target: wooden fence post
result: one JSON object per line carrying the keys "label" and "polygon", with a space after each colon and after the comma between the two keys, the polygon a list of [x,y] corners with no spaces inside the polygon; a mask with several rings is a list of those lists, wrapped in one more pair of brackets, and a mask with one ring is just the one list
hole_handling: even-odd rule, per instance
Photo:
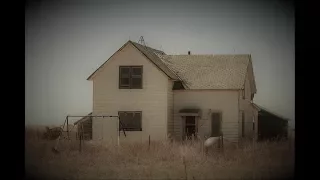
{"label": "wooden fence post", "polygon": [[149,141],[148,146],[148,150],[150,150],[150,134],[149,136]]}
{"label": "wooden fence post", "polygon": [[68,141],[70,139],[69,136],[69,129],[68,126],[69,128],[68,123],[69,125],[68,120],[68,115],[67,117],[67,131]]}
{"label": "wooden fence post", "polygon": [[80,139],[79,150],[81,153],[82,149],[82,141],[81,143],[82,139],[82,133],[81,133],[79,139]]}
{"label": "wooden fence post", "polygon": [[222,145],[221,143],[222,148],[222,152],[224,152],[224,138],[222,133],[221,137],[222,143],[221,141]]}

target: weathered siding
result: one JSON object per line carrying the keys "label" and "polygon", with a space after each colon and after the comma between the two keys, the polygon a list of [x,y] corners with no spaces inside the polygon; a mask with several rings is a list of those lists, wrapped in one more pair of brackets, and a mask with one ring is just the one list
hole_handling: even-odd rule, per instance
{"label": "weathered siding", "polygon": [[[93,78],[93,115],[99,115],[103,114],[110,115],[118,115],[118,111],[142,111],[142,131],[127,131],[127,137],[125,137],[121,131],[120,141],[138,141],[147,140],[150,134],[152,140],[161,139],[165,139],[167,131],[168,105],[168,77],[161,71],[132,45],[128,44],[120,51],[113,56],[108,61]],[[124,65],[143,65],[143,89],[119,89],[119,66]],[[107,118],[103,119],[99,118],[93,118],[93,139],[96,140],[100,139],[117,141],[117,128],[118,123],[117,118]]]}
{"label": "weathered siding", "polygon": [[254,74],[252,61],[250,59],[250,63],[248,65],[248,69],[247,69],[248,71],[247,74],[248,72],[247,76],[249,77],[250,87],[251,85],[251,90],[253,93],[257,93],[257,89],[256,87]]}
{"label": "weathered siding", "polygon": [[[251,96],[253,92],[252,90],[253,86],[250,82],[251,77],[252,73],[249,73],[249,67],[248,70],[244,85],[244,90],[242,90],[240,92],[242,93],[239,93],[239,101],[240,109],[238,110],[242,111],[245,115],[245,137],[251,137],[253,136],[256,129],[257,128],[253,128],[253,119],[256,118],[255,120],[257,120],[256,109],[254,108],[253,107],[251,103]],[[239,133],[242,134],[242,126],[240,126],[239,129]],[[239,114],[239,121],[241,125],[241,112]],[[245,95],[244,100],[242,96],[243,91]]]}
{"label": "weathered siding", "polygon": [[168,101],[168,115],[167,113],[168,117],[167,119],[168,123],[168,134],[170,134],[172,136],[174,134],[174,130],[173,115],[173,90],[172,92],[173,85],[173,81],[169,80],[168,81],[168,97],[167,95]]}
{"label": "weathered siding", "polygon": [[236,142],[238,138],[238,91],[226,90],[198,90],[188,90],[184,91],[178,90],[174,92],[174,132],[175,136],[178,140],[182,140],[183,128],[183,118],[178,114],[180,109],[187,108],[198,108],[202,110],[201,117],[197,118],[198,122],[198,132],[201,137],[208,136],[211,134],[211,112],[222,112],[222,131],[225,137]]}

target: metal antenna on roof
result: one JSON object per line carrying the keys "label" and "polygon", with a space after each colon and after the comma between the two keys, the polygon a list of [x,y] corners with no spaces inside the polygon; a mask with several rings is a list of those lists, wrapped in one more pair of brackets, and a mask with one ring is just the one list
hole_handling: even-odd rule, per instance
{"label": "metal antenna on roof", "polygon": [[164,51],[163,47],[162,49],[162,44],[160,47],[161,52],[162,51]]}
{"label": "metal antenna on roof", "polygon": [[143,45],[146,46],[143,36],[141,36],[138,42],[138,43]]}

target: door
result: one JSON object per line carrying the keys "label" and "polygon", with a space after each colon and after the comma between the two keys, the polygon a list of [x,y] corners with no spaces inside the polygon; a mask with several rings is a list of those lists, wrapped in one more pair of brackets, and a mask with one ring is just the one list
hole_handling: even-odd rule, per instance
{"label": "door", "polygon": [[187,137],[187,139],[191,139],[193,134],[197,133],[196,132],[196,125],[195,116],[186,116],[185,131],[185,133]]}
{"label": "door", "polygon": [[216,137],[221,135],[221,113],[212,113],[211,118],[211,135],[212,137]]}

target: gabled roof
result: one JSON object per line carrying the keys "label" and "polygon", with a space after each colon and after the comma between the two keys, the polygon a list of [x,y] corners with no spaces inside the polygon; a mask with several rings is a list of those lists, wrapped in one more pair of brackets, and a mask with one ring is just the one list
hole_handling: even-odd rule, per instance
{"label": "gabled roof", "polygon": [[269,110],[265,108],[260,106],[261,105],[253,104],[256,106],[259,108],[260,108],[259,113],[261,115],[269,115],[274,116],[280,119],[287,121],[289,121],[289,119],[280,115]]}
{"label": "gabled roof", "polygon": [[252,106],[259,111],[261,111],[261,109],[257,104],[253,103],[251,103]]}
{"label": "gabled roof", "polygon": [[[224,89],[233,90],[243,89],[249,65],[251,63],[251,56],[248,54],[222,55],[224,54],[216,55],[167,55],[162,51],[158,50],[130,41],[129,41],[119,49],[115,54],[123,48],[129,43],[133,45],[138,50],[171,79],[180,82],[185,89]],[[88,80],[89,80],[107,61],[99,67],[94,73],[89,76]]]}
{"label": "gabled roof", "polygon": [[161,60],[158,55],[164,55],[166,54],[162,51],[151,48],[147,46],[144,46],[140,44],[130,41],[129,42],[131,43],[141,52],[150,60],[161,70],[170,78],[176,80],[178,79],[177,75],[172,72],[169,67],[164,64]]}
{"label": "gabled roof", "polygon": [[181,78],[188,87],[187,89],[243,89],[247,71],[247,68],[250,62],[250,55],[159,55],[163,62]]}
{"label": "gabled roof", "polygon": [[170,78],[174,80],[178,80],[179,78],[163,63],[157,55],[164,55],[166,54],[162,51],[158,50],[133,42],[129,40],[125,45],[124,45],[117,51],[104,63],[93,73],[86,79],[89,80],[90,80],[93,75],[107,62],[110,58],[122,49],[129,43],[133,45],[136,48],[154,64]]}

